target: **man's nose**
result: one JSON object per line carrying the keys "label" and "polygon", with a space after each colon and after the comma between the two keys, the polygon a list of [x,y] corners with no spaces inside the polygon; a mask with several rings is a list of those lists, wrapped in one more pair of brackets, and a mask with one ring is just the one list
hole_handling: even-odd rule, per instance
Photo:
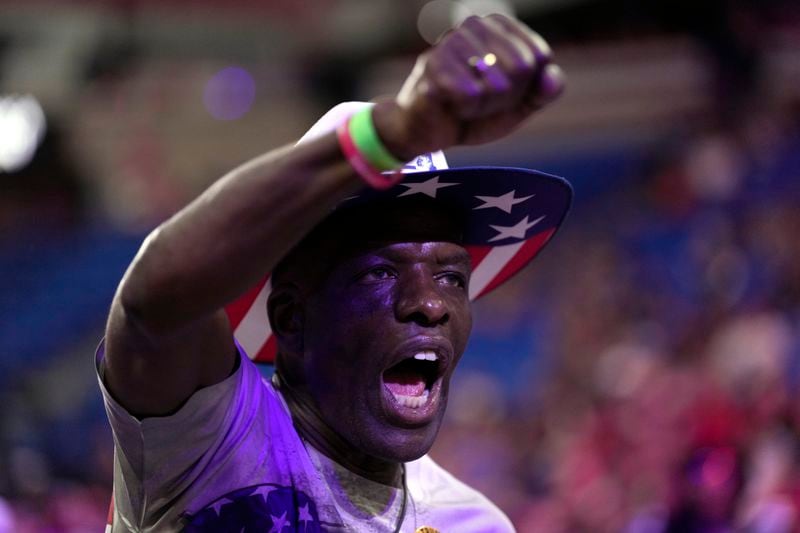
{"label": "man's nose", "polygon": [[427,327],[445,324],[449,319],[447,304],[440,292],[440,288],[435,280],[428,272],[414,272],[403,280],[398,286],[398,292],[395,302],[396,318],[401,322],[414,322]]}

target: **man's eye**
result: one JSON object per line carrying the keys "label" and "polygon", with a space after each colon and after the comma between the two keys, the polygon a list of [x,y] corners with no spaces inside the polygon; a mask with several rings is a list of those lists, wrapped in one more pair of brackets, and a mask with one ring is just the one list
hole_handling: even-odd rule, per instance
{"label": "man's eye", "polygon": [[383,267],[376,267],[366,272],[362,277],[362,279],[370,281],[383,280],[389,279],[393,277],[393,272],[389,268]]}
{"label": "man's eye", "polygon": [[440,274],[437,278],[439,281],[447,285],[463,288],[466,287],[466,280],[464,276],[460,274],[456,273],[449,272],[447,273]]}

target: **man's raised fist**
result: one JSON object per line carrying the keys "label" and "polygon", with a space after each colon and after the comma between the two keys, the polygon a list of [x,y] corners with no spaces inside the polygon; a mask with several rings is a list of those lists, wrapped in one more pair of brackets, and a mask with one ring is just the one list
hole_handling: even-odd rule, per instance
{"label": "man's raised fist", "polygon": [[552,51],[544,39],[521,22],[501,15],[492,15],[484,17],[470,17],[457,27],[445,33],[435,45],[420,55],[396,98],[379,102],[374,111],[373,117],[379,134],[388,148],[400,159],[460,144],[480,144],[499,139],[510,133],[535,111],[555,99],[564,89],[564,78],[561,70],[553,61]]}

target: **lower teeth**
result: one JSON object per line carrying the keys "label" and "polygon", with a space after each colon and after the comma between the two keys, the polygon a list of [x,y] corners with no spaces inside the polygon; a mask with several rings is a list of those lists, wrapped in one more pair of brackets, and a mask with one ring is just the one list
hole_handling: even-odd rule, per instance
{"label": "lower teeth", "polygon": [[409,396],[405,395],[393,394],[395,398],[399,404],[405,407],[414,408],[418,408],[426,403],[429,395],[429,390],[425,389],[420,396]]}

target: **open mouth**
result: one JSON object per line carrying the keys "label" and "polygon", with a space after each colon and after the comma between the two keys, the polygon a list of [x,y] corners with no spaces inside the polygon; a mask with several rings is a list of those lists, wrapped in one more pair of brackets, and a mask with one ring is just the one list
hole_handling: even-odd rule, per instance
{"label": "open mouth", "polygon": [[415,352],[412,356],[404,358],[396,364],[385,370],[382,376],[386,400],[385,404],[390,414],[396,421],[405,424],[418,424],[428,422],[436,414],[441,388],[441,379],[446,367],[445,360],[433,349],[423,349]]}
{"label": "open mouth", "polygon": [[412,357],[404,360],[385,371],[383,377],[385,386],[401,406],[412,408],[417,408],[423,405],[429,396],[431,388],[438,377],[438,356],[432,351],[418,352]]}

